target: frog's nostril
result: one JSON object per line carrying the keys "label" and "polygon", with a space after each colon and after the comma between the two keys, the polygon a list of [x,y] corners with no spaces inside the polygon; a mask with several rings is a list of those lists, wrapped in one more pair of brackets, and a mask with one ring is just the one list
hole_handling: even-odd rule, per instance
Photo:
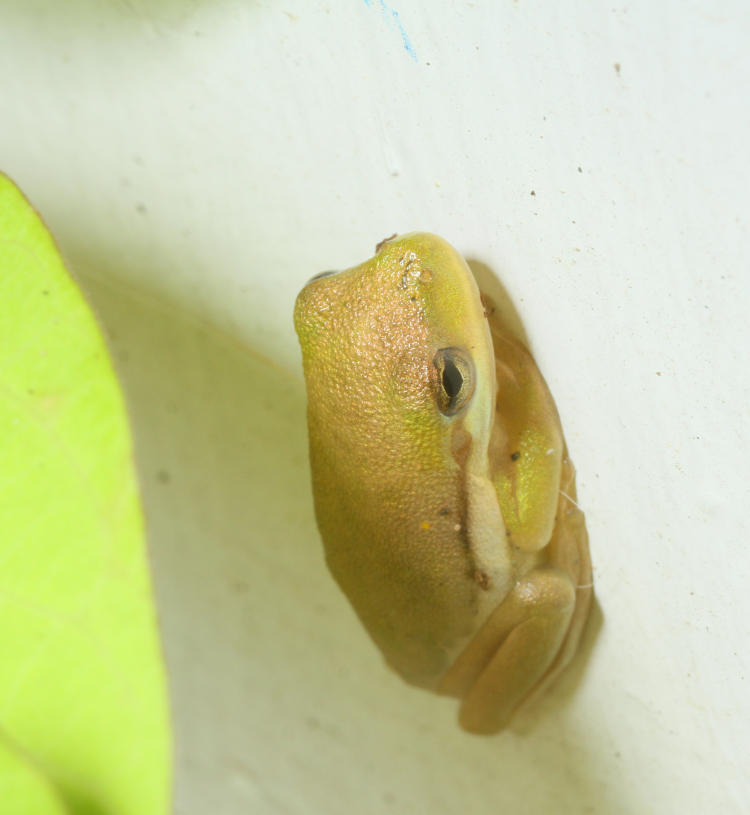
{"label": "frog's nostril", "polygon": [[326,271],[320,272],[314,275],[308,280],[308,284],[312,282],[331,275],[337,274],[337,270],[328,270]]}

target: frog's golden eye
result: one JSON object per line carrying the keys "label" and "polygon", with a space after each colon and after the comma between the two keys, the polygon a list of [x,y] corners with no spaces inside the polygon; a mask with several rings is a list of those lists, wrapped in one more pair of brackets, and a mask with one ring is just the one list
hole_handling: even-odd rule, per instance
{"label": "frog's golden eye", "polygon": [[439,349],[433,360],[433,388],[439,410],[446,415],[453,415],[462,409],[472,397],[474,390],[474,368],[471,360],[467,353],[456,347]]}

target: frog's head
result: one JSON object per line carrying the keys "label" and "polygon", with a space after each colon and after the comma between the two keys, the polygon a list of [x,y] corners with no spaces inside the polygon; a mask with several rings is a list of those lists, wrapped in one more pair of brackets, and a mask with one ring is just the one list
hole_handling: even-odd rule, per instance
{"label": "frog's head", "polygon": [[308,391],[310,422],[337,435],[336,446],[358,456],[366,450],[376,460],[393,465],[395,456],[408,458],[412,467],[444,467],[442,454],[448,444],[454,455],[465,455],[477,446],[471,440],[484,442],[485,451],[493,411],[494,367],[491,340],[477,286],[465,261],[447,242],[432,234],[412,233],[383,241],[374,257],[353,269],[316,275],[298,295],[294,321],[302,348]]}

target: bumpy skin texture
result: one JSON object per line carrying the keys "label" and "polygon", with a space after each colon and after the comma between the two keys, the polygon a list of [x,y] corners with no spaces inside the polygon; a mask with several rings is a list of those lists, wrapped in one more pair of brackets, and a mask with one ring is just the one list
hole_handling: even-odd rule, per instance
{"label": "bumpy skin texture", "polygon": [[591,573],[583,515],[575,503],[574,470],[569,462],[554,402],[530,354],[486,311],[469,268],[451,245],[433,235],[416,233],[383,241],[374,257],[358,267],[312,279],[298,296],[295,313],[307,384],[310,455],[316,514],[330,570],[390,665],[410,683],[462,698],[461,725],[473,732],[499,731],[521,701],[553,679],[574,653],[591,601]]}

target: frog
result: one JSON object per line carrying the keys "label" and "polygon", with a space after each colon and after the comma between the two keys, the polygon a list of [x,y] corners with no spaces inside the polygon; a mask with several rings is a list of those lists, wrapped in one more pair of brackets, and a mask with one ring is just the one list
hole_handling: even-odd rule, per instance
{"label": "frog", "polygon": [[542,693],[568,665],[577,650],[590,609],[593,585],[585,517],[577,502],[576,478],[553,397],[528,348],[480,291],[468,264],[453,246],[435,234],[416,232],[392,236],[378,244],[374,256],[358,266],[314,275],[298,294],[293,312],[306,382],[309,453],[314,511],[329,570],[390,667],[408,683],[460,700],[459,725],[469,733],[494,734],[506,727],[516,712]]}

